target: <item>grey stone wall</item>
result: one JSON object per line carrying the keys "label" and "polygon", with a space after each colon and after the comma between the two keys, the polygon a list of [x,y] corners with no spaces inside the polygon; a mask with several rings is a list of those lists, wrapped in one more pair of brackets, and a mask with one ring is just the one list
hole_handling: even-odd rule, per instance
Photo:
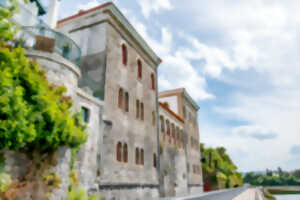
{"label": "grey stone wall", "polygon": [[[153,185],[158,186],[158,176],[156,170],[153,166],[153,153],[157,153],[156,126],[152,126],[152,111],[156,111],[155,96],[155,91],[150,88],[150,74],[156,72],[141,57],[136,50],[131,44],[129,39],[120,34],[112,25],[108,26],[106,69],[105,95],[104,102],[105,103],[103,117],[107,120],[111,121],[112,125],[110,130],[104,133],[103,141],[104,145],[102,157],[103,161],[101,179],[101,185],[114,185],[118,184],[125,185],[141,185],[131,189],[131,191],[141,191],[140,186]],[[128,163],[120,162],[116,161],[116,147],[118,142],[125,143],[128,145]],[[121,88],[129,93],[129,112],[126,112],[122,109],[118,108],[118,98],[119,88]],[[135,165],[135,147],[144,149],[144,165]],[[136,99],[144,103],[144,120],[136,119]],[[127,46],[128,54],[128,61],[127,66],[123,66],[122,61],[121,46],[124,42]],[[143,63],[143,78],[140,80],[137,79],[137,61],[138,57]],[[122,192],[115,196],[118,199],[125,198],[123,195],[127,188],[123,186]],[[140,199],[147,199],[147,193],[144,193],[145,196]],[[142,191],[148,190],[146,186]],[[107,192],[103,189],[102,194]],[[150,198],[152,200],[155,196]]]}
{"label": "grey stone wall", "polygon": [[[56,54],[52,54],[39,51],[27,51],[26,53],[29,58],[34,59],[40,63],[40,66],[46,70],[49,81],[57,85],[64,85],[67,89],[67,95],[71,96],[74,102],[74,110],[81,111],[82,106],[89,110],[89,118],[87,124],[87,131],[89,135],[88,141],[82,146],[78,154],[77,159],[75,162],[75,170],[77,171],[80,185],[89,192],[95,192],[99,190],[98,185],[99,172],[100,168],[99,166],[100,160],[100,151],[103,135],[101,124],[102,120],[101,116],[103,108],[103,102],[97,99],[91,94],[89,89],[83,90],[78,87],[78,82],[81,74],[77,66]],[[70,153],[70,149],[64,148],[58,151],[58,165],[54,167],[54,169],[62,179],[62,183],[61,188],[53,192],[53,199],[66,199],[66,195],[68,190],[69,181]]]}
{"label": "grey stone wall", "polygon": [[[176,145],[168,143],[168,139],[164,140],[163,138],[163,134],[167,135],[166,134],[167,128],[165,123],[165,132],[160,134],[160,144],[163,150],[160,156],[161,166],[160,170],[160,174],[162,177],[162,194],[164,197],[173,196],[182,196],[188,194],[187,181],[187,177],[186,158],[185,153],[183,148],[176,147]],[[178,127],[181,131],[183,128],[183,123],[181,122],[168,112],[164,108],[160,106],[159,109],[160,116],[163,116],[165,122],[170,120],[170,124],[175,124],[175,127]]]}
{"label": "grey stone wall", "polygon": [[[202,175],[201,158],[200,149],[200,145],[199,143],[198,148],[193,148],[191,142],[191,138],[195,139],[196,141],[200,141],[199,138],[199,133],[198,122],[196,119],[196,124],[193,117],[197,116],[197,111],[186,98],[182,98],[182,106],[185,106],[186,110],[186,114],[184,126],[184,130],[186,137],[185,146],[186,144],[186,150],[187,162],[189,167],[188,174],[188,181],[189,189],[191,194],[198,194],[202,192],[203,190],[203,179]],[[201,166],[200,167],[200,174],[197,174],[193,172],[193,165]],[[192,118],[189,118],[191,114]]]}

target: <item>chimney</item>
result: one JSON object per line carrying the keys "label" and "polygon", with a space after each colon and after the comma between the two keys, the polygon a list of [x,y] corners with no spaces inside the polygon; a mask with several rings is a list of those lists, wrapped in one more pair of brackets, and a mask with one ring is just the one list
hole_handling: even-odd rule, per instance
{"label": "chimney", "polygon": [[58,16],[59,5],[61,0],[49,0],[48,10],[47,12],[46,23],[53,29],[57,28],[56,27],[57,20]]}

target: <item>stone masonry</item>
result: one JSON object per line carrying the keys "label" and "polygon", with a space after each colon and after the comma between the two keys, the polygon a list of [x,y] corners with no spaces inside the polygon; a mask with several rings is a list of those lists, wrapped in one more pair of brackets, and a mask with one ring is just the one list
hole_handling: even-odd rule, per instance
{"label": "stone masonry", "polygon": [[[28,57],[39,62],[42,68],[46,69],[48,79],[52,82],[59,85],[65,85],[68,94],[75,102],[74,109],[79,111],[83,109],[87,112],[87,130],[90,135],[88,140],[79,151],[75,166],[79,176],[79,182],[90,194],[100,191],[104,200],[158,199],[162,196],[180,196],[190,194],[197,194],[202,192],[202,171],[200,161],[199,137],[197,117],[198,106],[188,94],[185,89],[177,89],[158,93],[157,82],[157,70],[161,60],[153,51],[113,3],[107,3],[58,21],[57,30],[75,41],[81,49],[81,64],[78,66],[58,54],[34,50],[30,49],[26,51]],[[53,199],[66,199],[70,158],[70,149],[62,149],[59,153],[59,162],[56,169],[62,179],[61,188],[54,192]],[[12,155],[10,163],[15,163],[19,157]]]}

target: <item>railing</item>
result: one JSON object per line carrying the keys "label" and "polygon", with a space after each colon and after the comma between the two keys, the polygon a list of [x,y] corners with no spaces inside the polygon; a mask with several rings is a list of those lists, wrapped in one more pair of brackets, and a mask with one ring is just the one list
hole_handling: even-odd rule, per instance
{"label": "railing", "polygon": [[53,30],[47,27],[42,25],[36,26],[28,26],[22,27],[21,32],[19,36],[19,44],[25,48],[50,52],[54,52],[60,55],[70,61],[74,63],[78,66],[80,65],[81,50],[78,46],[72,39],[61,33]]}

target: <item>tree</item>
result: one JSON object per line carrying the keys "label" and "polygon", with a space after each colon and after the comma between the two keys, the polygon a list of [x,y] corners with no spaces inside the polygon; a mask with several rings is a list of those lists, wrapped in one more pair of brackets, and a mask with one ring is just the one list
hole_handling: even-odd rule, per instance
{"label": "tree", "polygon": [[9,174],[5,173],[5,158],[0,154],[0,186],[0,199],[7,200],[18,198],[25,193],[29,192],[33,199],[45,199],[45,195],[52,191],[54,187],[58,187],[61,181],[55,173],[47,174],[51,164],[55,166],[56,160],[54,152],[61,146],[67,146],[77,150],[87,139],[88,135],[85,131],[85,125],[79,114],[71,110],[73,103],[71,98],[65,95],[66,88],[63,86],[58,86],[49,82],[46,76],[46,72],[39,67],[38,63],[29,60],[25,55],[25,50],[19,46],[16,46],[16,36],[17,28],[11,20],[12,15],[16,12],[17,6],[16,0],[11,0],[10,6],[5,8],[0,7],[0,150],[10,150],[27,154],[31,160],[29,169],[27,174],[21,177],[17,177],[12,184]]}
{"label": "tree", "polygon": [[13,47],[15,35],[17,28],[10,19],[18,6],[14,0],[11,6],[4,8],[0,7],[0,103],[0,150],[3,149],[27,152],[31,152],[36,151],[43,152],[56,149],[60,146],[69,146],[73,148],[77,148],[87,140],[87,133],[84,132],[85,127],[77,113],[74,113],[70,110],[73,104],[71,98],[64,95],[67,88],[61,86],[57,86],[50,83],[46,78],[45,71],[40,69],[38,63],[30,61],[25,55],[25,50],[20,47]]}
{"label": "tree", "polygon": [[201,143],[200,146],[201,151],[202,155],[202,159],[201,159],[203,171],[204,181],[204,183],[210,186],[215,189],[228,188],[230,188],[240,186],[243,184],[243,179],[241,174],[237,172],[237,168],[234,164],[229,156],[226,152],[226,150],[224,147],[212,148],[205,148],[205,145]]}

